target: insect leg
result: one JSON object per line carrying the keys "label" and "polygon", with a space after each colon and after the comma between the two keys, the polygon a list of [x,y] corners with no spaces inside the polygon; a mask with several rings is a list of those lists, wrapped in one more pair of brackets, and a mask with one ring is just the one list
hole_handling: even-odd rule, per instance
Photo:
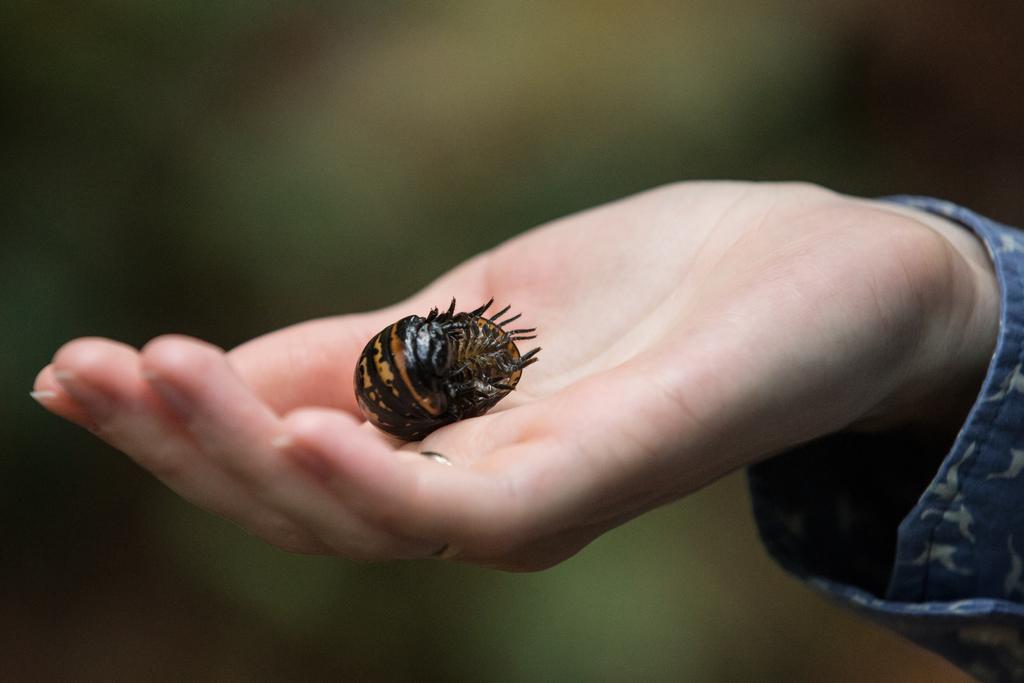
{"label": "insect leg", "polygon": [[541,351],[541,347],[537,347],[525,354],[520,357],[519,361],[519,365],[520,369],[524,368],[529,365],[537,361],[536,354]]}
{"label": "insect leg", "polygon": [[479,316],[490,307],[493,303],[494,300],[492,296],[485,304],[474,310],[469,313],[470,316]]}
{"label": "insect leg", "polygon": [[504,321],[497,323],[501,328],[505,326],[516,320],[522,316],[522,313],[519,313]]}
{"label": "insect leg", "polygon": [[491,322],[494,322],[497,318],[505,314],[511,307],[511,305],[507,305],[507,306],[492,315],[487,319]]}
{"label": "insect leg", "polygon": [[510,338],[514,341],[521,341],[535,338],[537,336],[529,334],[536,330],[536,328],[525,328],[523,329],[518,329],[508,332]]}

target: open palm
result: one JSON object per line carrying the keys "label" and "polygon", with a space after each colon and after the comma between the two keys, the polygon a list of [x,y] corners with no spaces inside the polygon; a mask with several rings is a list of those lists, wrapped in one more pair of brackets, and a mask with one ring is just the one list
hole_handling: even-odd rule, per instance
{"label": "open palm", "polygon": [[[78,339],[64,346],[35,382],[41,401],[54,412],[92,429],[191,501],[235,521],[270,542],[291,550],[373,559],[445,556],[510,569],[538,569],[565,559],[609,528],[711,482],[727,472],[826,433],[848,428],[876,429],[950,417],[979,380],[995,336],[995,290],[987,259],[971,236],[938,219],[808,186],[695,183],[661,188],[536,229],[467,262],[403,303],[376,312],[312,321],[266,335],[227,353],[195,339],[159,337],[140,351],[105,339]],[[489,414],[443,427],[419,443],[399,443],[364,423],[350,385],[356,360],[368,338],[398,318],[444,305],[454,295],[465,311],[493,297],[523,313],[523,326],[538,327],[541,360],[526,371],[517,389]],[[422,450],[442,453],[452,466],[421,456]]]}

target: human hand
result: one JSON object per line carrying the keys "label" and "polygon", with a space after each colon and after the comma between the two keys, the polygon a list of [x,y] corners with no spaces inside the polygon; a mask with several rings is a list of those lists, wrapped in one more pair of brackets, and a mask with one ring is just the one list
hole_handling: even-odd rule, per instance
{"label": "human hand", "polygon": [[[407,301],[377,312],[306,322],[259,338],[227,353],[196,339],[160,337],[139,350],[104,339],[77,339],[63,346],[36,380],[37,398],[51,411],[90,429],[191,501],[288,550],[373,559],[427,557],[446,547],[445,556],[506,569],[540,569],[559,562],[623,521],[702,487],[725,473],[838,429],[957,428],[983,376],[997,333],[997,299],[994,275],[980,244],[964,230],[922,212],[841,196],[812,186],[690,182],[661,188],[543,226],[470,260]],[[513,393],[487,415],[446,426],[418,443],[400,443],[366,425],[356,407],[351,384],[355,361],[369,337],[400,317],[443,305],[454,295],[466,310],[493,297],[524,313],[523,326],[536,326],[544,350]],[[445,454],[451,468],[421,456],[421,450]]]}

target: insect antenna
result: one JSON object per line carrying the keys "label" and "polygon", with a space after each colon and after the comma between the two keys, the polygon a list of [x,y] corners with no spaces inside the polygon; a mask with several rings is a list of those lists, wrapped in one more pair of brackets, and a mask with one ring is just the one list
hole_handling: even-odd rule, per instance
{"label": "insect antenna", "polygon": [[474,316],[479,316],[493,304],[494,299],[492,297],[484,304],[478,308],[470,312],[469,315]]}
{"label": "insect antenna", "polygon": [[510,336],[511,341],[520,341],[534,339],[538,336],[536,335],[530,335],[526,336]]}

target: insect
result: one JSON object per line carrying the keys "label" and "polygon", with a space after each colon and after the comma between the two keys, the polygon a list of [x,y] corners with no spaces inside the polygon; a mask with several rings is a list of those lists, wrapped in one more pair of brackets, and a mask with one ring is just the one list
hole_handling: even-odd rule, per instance
{"label": "insect", "polygon": [[407,441],[419,440],[443,425],[485,413],[516,387],[524,368],[537,361],[538,347],[521,355],[515,342],[536,338],[535,328],[505,330],[506,326],[519,318],[521,313],[498,322],[509,310],[509,305],[487,318],[483,315],[493,302],[493,298],[473,311],[455,313],[455,298],[443,314],[434,307],[426,317],[412,315],[401,319],[382,330],[367,343],[356,365],[354,380],[356,399],[367,420],[383,431]]}

